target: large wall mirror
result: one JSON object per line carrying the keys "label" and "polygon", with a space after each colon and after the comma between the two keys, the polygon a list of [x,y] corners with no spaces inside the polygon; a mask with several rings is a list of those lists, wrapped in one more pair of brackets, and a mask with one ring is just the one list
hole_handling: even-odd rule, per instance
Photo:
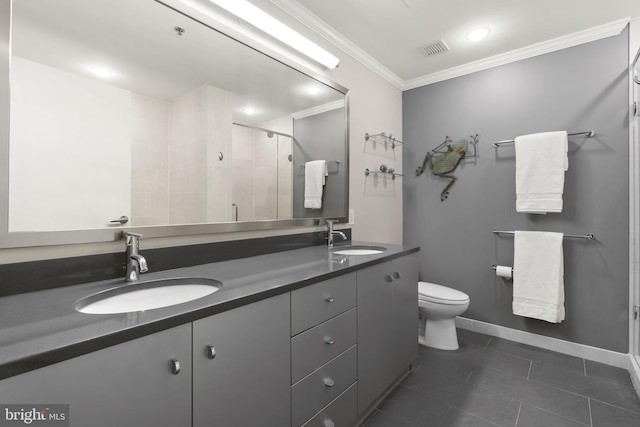
{"label": "large wall mirror", "polygon": [[[54,0],[13,0],[11,12],[11,45],[4,55],[9,76],[9,138],[0,145],[6,166],[2,172],[0,248],[116,240],[123,230],[135,230],[150,237],[275,228],[317,224],[323,218],[345,218],[348,198],[348,121],[345,89],[322,78],[300,72],[217,31],[198,20],[155,0],[110,0],[100,1]],[[304,208],[306,161],[326,160],[327,170],[321,208]]]}

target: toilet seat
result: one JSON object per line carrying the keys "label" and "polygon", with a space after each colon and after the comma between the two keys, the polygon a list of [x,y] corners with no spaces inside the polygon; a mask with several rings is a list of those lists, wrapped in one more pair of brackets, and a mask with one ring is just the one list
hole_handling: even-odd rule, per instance
{"label": "toilet seat", "polygon": [[461,305],[469,303],[469,296],[463,292],[444,286],[427,282],[418,282],[418,297],[419,301],[424,301],[441,304],[452,305]]}

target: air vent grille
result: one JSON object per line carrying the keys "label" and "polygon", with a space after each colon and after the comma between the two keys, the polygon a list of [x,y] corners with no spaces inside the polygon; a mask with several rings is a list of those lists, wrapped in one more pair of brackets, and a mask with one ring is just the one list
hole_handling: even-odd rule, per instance
{"label": "air vent grille", "polygon": [[450,50],[446,43],[442,40],[438,40],[430,43],[422,48],[422,50],[427,56],[431,56],[449,51]]}

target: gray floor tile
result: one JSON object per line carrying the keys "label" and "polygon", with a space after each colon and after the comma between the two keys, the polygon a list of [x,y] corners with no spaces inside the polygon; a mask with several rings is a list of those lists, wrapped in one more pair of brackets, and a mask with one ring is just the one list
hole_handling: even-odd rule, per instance
{"label": "gray floor tile", "polygon": [[451,408],[440,425],[440,427],[494,427],[497,425],[485,420],[484,420],[473,415],[460,410],[455,408]]}
{"label": "gray floor tile", "polygon": [[457,334],[459,342],[464,342],[481,346],[486,346],[492,337],[488,335],[470,331],[465,329],[457,329]]}
{"label": "gray floor tile", "polygon": [[523,404],[517,422],[516,427],[583,427],[591,424],[583,424],[557,415],[529,405]]}
{"label": "gray floor tile", "polygon": [[457,409],[473,415],[500,426],[510,427],[514,426],[516,421],[520,402],[509,397],[481,387],[456,380],[428,367],[423,367],[405,382],[405,387],[432,398],[441,400]]}
{"label": "gray floor tile", "polygon": [[638,412],[640,412],[640,401],[634,389],[626,386],[603,380],[597,377],[591,377],[568,371],[561,370],[538,364],[534,364],[529,378],[534,381],[538,381],[551,386],[565,390],[609,404]]}
{"label": "gray floor tile", "polygon": [[636,427],[640,426],[640,413],[630,411],[595,401],[590,401],[591,408],[593,427]]}
{"label": "gray floor tile", "polygon": [[397,388],[391,397],[377,409],[393,419],[411,426],[438,425],[444,417],[450,407],[446,402],[435,395],[426,395],[415,390],[402,386]]}
{"label": "gray floor tile", "polygon": [[585,424],[590,424],[589,406],[587,398],[543,384],[490,368],[480,368],[473,373],[469,380],[470,383],[482,386],[495,392],[530,405]]}
{"label": "gray floor tile", "polygon": [[375,415],[371,418],[361,427],[417,427],[402,420],[394,418],[394,416],[381,411],[377,411]]}
{"label": "gray floor tile", "polygon": [[585,360],[586,375],[595,377],[629,387],[633,387],[630,375],[628,371],[624,369],[603,364],[595,361]]}
{"label": "gray floor tile", "polygon": [[544,349],[499,338],[494,337],[489,343],[487,347],[494,350],[531,360],[538,363],[555,367],[561,369],[584,373],[584,363],[583,359]]}
{"label": "gray floor tile", "polygon": [[489,349],[461,341],[459,350],[451,351],[439,350],[421,346],[419,352],[418,363],[425,366],[436,367],[448,372],[452,376],[461,380],[465,380],[476,366],[485,366],[490,367],[524,377],[528,375],[531,364],[529,360],[494,351]]}

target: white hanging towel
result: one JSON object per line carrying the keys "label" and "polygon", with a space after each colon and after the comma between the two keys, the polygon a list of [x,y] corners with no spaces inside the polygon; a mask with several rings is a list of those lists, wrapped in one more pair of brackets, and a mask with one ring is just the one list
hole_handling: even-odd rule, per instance
{"label": "white hanging towel", "polygon": [[544,214],[548,212],[562,212],[563,204],[563,196],[565,172],[568,168],[568,139],[566,131],[556,131],[520,136],[515,138],[516,167],[516,212]]}
{"label": "white hanging towel", "polygon": [[304,208],[311,209],[322,209],[322,202],[323,188],[325,184],[325,178],[328,174],[327,165],[325,160],[317,160],[315,161],[310,161],[305,163],[305,185]]}
{"label": "white hanging towel", "polygon": [[553,323],[559,323],[565,319],[564,298],[563,234],[551,232],[516,231],[514,238],[513,291],[513,314],[543,320]]}

